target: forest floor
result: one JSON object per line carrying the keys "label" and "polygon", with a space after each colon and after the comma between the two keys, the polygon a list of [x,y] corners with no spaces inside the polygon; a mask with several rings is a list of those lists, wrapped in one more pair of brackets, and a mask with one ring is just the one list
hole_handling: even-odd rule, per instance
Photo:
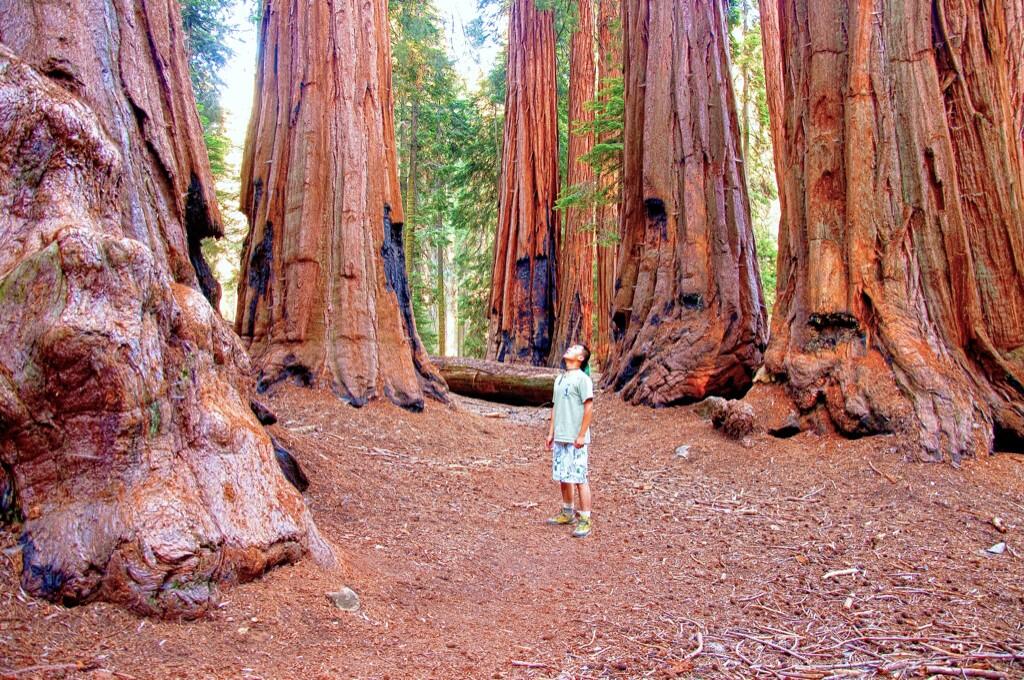
{"label": "forest floor", "polygon": [[[454,407],[432,404],[419,416],[382,403],[355,410],[324,394],[287,387],[267,401],[281,420],[272,430],[294,451],[312,482],[306,497],[323,535],[337,547],[344,564],[328,574],[307,560],[226,592],[211,618],[191,624],[146,620],[104,603],[68,609],[28,598],[18,589],[14,535],[0,535],[0,590],[0,678],[47,677],[118,678],[539,678],[744,677],[805,678],[889,676],[1024,677],[1024,457],[1003,454],[953,467],[908,461],[893,438],[839,440],[806,433],[786,440],[756,437],[750,449],[719,435],[689,407],[658,411],[633,407],[599,394],[591,456],[595,530],[588,540],[572,540],[567,529],[542,525],[560,507],[543,441],[546,412],[458,399]],[[324,597],[346,584],[362,598],[359,612],[345,614]],[[1008,548],[997,556],[984,550],[1004,540]],[[688,458],[675,455],[679,445],[690,445]]]}

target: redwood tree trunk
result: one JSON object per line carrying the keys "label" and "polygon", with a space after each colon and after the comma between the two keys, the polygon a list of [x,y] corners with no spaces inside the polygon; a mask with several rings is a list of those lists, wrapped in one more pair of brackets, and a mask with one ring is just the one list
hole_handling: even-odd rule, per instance
{"label": "redwood tree trunk", "polygon": [[[604,192],[611,193],[614,200],[610,202],[599,202],[595,216],[597,243],[597,331],[594,352],[597,363],[603,370],[610,358],[612,346],[611,322],[617,248],[620,236],[620,224],[619,207],[621,199],[621,153],[620,164],[614,171],[602,173],[598,180]],[[622,41],[620,0],[599,0],[598,19],[598,65],[599,87],[606,88],[612,80],[622,77]],[[605,132],[599,142],[606,143],[615,135],[611,132]],[[607,94],[601,98],[607,101]]]}
{"label": "redwood tree trunk", "polygon": [[[554,334],[549,362],[553,366],[561,365],[563,352],[570,346],[577,343],[591,344],[593,335],[594,259],[594,210],[592,206],[580,206],[567,209],[564,238],[559,250],[557,302]],[[591,126],[595,117],[591,105],[595,96],[594,21],[592,0],[576,0],[578,19],[571,41],[569,99],[569,118],[570,130],[568,154],[568,186],[589,185],[595,181],[593,168],[581,158],[593,150],[594,136],[590,131],[579,135],[579,126]]]}
{"label": "redwood tree trunk", "polygon": [[1007,26],[1008,2],[913,0],[898,5],[846,0],[811,7],[807,0],[778,0],[782,79],[784,86],[781,193],[785,198],[780,244],[779,290],[766,366],[804,415],[824,414],[842,433],[854,435],[896,431],[911,435],[929,458],[989,452],[995,433],[1024,436],[1024,197],[1022,193],[1022,150],[1015,129]]}
{"label": "redwood tree trunk", "polygon": [[[773,141],[773,159],[777,179],[781,182],[784,173],[783,150],[784,131],[783,126],[783,98],[785,89],[782,79],[782,63],[778,0],[759,0],[760,20],[762,35],[762,52],[765,70],[766,97],[769,111],[770,130]],[[784,202],[785,197],[780,190],[779,195],[783,213],[785,211]],[[780,239],[784,236],[780,230]]]}
{"label": "redwood tree trunk", "polygon": [[445,399],[445,385],[427,358],[415,328],[402,239],[403,212],[398,188],[392,104],[387,0],[300,1],[298,10],[283,0],[265,0],[261,26],[256,95],[243,162],[241,204],[250,224],[242,267],[236,328],[261,370],[259,386],[264,389],[284,379],[328,387],[349,403],[359,405],[383,396],[404,407],[422,409],[425,395]]}
{"label": "redwood tree trunk", "polygon": [[499,361],[542,365],[550,351],[555,298],[557,221],[554,209],[558,179],[558,162],[554,10],[539,11],[534,0],[512,0],[509,27],[506,106],[498,223],[495,245],[487,357]]}
{"label": "redwood tree trunk", "polygon": [[1011,92],[1011,103],[1015,111],[1015,120],[1014,127],[1022,147],[1024,149],[1024,0],[1003,0],[1004,13],[1006,17],[1007,35],[1007,50],[1006,55],[1010,63],[1010,71],[1009,75]]}
{"label": "redwood tree trunk", "polygon": [[57,3],[3,0],[0,5],[0,226],[0,468],[9,471],[24,524],[21,538],[22,586],[30,593],[68,604],[99,598],[124,603],[140,612],[193,617],[207,610],[220,582],[251,579],[275,564],[296,559],[309,546],[328,560],[331,552],[319,539],[301,497],[280,474],[270,440],[249,409],[245,379],[249,361],[235,337],[200,292],[198,239],[221,229],[189,77],[177,0],[74,0]]}
{"label": "redwood tree trunk", "polygon": [[712,0],[676,3],[647,0],[625,0],[625,141],[623,239],[620,249],[613,318],[616,352],[605,380],[631,402],[666,406],[715,394],[736,395],[746,390],[760,362],[766,338],[765,317],[740,150],[740,139],[732,88],[723,3]]}

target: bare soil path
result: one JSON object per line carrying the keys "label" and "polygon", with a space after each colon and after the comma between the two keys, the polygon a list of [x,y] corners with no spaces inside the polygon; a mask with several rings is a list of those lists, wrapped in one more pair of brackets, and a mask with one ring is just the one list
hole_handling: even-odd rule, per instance
{"label": "bare soil path", "polygon": [[[599,395],[592,456],[596,532],[582,542],[541,522],[559,506],[542,443],[545,411],[462,400],[415,416],[383,403],[355,410],[322,393],[286,388],[268,401],[281,420],[272,430],[290,445],[312,482],[307,497],[323,535],[339,548],[344,566],[327,574],[308,561],[225,592],[219,611],[208,620],[189,624],[146,620],[104,603],[69,609],[25,598],[17,586],[15,534],[0,535],[0,678],[434,678],[743,677],[802,678],[947,675],[1024,678],[1024,461],[1011,454],[967,463],[962,469],[908,462],[894,439],[841,440],[805,434],[786,440],[756,438],[749,449],[720,436],[690,408],[652,411]],[[362,607],[354,615],[336,610],[324,596],[343,584],[358,592]],[[1006,551],[996,556],[984,550],[1005,540]],[[675,455],[679,445],[690,445],[688,459]]]}

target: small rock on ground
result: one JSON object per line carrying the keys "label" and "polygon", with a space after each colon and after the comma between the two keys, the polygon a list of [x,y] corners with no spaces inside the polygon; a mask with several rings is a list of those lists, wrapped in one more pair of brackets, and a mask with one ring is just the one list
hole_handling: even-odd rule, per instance
{"label": "small rock on ground", "polygon": [[336,607],[341,610],[353,612],[358,610],[360,606],[359,597],[353,590],[344,586],[335,592],[330,592],[326,594],[327,599]]}

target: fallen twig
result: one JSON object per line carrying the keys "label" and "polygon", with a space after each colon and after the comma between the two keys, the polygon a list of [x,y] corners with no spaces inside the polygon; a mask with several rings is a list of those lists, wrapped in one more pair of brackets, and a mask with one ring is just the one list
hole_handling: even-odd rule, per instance
{"label": "fallen twig", "polygon": [[703,652],[704,642],[702,633],[698,630],[696,635],[698,644],[697,648],[685,656],[684,655],[684,660],[689,660],[695,658]]}
{"label": "fallen twig", "polygon": [[925,665],[924,669],[926,673],[958,677],[974,677],[996,679],[1005,679],[1009,677],[1005,672],[992,670],[968,668],[960,668],[944,666]]}
{"label": "fallen twig", "polygon": [[828,580],[836,577],[850,575],[854,575],[860,572],[858,568],[847,568],[849,569],[836,570],[828,572],[822,576],[822,580]]}
{"label": "fallen twig", "polygon": [[541,668],[553,670],[555,669],[550,665],[538,662],[521,661],[517,660],[512,660],[510,663],[511,665],[516,667],[535,668]]}
{"label": "fallen twig", "polygon": [[898,480],[889,474],[880,470],[874,466],[874,464],[870,460],[867,461],[870,468],[875,472],[890,482],[894,484],[898,484]]}

